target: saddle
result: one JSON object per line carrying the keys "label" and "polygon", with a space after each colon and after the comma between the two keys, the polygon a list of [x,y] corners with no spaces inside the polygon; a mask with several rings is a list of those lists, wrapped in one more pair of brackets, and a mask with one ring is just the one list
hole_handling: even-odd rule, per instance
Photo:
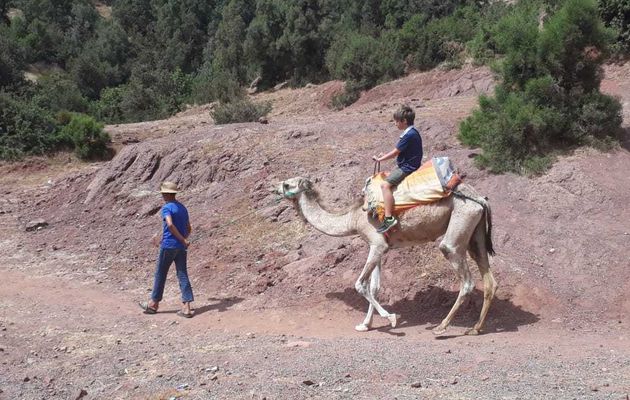
{"label": "saddle", "polygon": [[[448,157],[434,157],[404,179],[395,189],[393,193],[395,203],[393,213],[397,215],[416,206],[433,203],[449,196],[462,180],[460,176],[453,167]],[[369,213],[370,217],[382,220],[384,216],[384,203],[381,186],[387,176],[385,172],[378,172],[367,179],[363,190],[364,196],[364,202],[363,209]]]}

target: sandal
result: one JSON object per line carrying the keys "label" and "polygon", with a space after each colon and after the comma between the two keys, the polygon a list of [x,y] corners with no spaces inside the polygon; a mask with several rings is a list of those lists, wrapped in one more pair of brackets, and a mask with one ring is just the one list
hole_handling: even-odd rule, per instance
{"label": "sandal", "polygon": [[144,311],[142,312],[145,314],[155,314],[157,313],[157,309],[150,307],[148,302],[140,302],[139,305]]}
{"label": "sandal", "polygon": [[188,318],[192,318],[194,314],[194,312],[186,313],[180,310],[180,311],[177,312],[177,315],[181,317]]}

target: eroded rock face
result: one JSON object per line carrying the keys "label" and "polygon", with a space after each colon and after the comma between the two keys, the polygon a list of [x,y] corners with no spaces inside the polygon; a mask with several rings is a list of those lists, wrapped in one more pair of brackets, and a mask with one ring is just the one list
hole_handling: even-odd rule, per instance
{"label": "eroded rock face", "polygon": [[195,140],[185,142],[176,146],[163,140],[159,140],[126,147],[105,167],[99,171],[87,188],[87,194],[84,203],[88,204],[103,196],[113,196],[117,198],[130,196],[141,197],[155,192],[162,181],[169,180],[177,183],[182,190],[204,187],[213,182],[222,181],[229,177],[237,175],[241,171],[249,169],[252,161],[244,157],[238,151],[228,148],[221,148],[213,152],[207,152],[207,142]]}
{"label": "eroded rock face", "polygon": [[26,224],[25,229],[27,231],[34,231],[42,229],[48,226],[48,222],[43,219],[37,219],[30,221]]}

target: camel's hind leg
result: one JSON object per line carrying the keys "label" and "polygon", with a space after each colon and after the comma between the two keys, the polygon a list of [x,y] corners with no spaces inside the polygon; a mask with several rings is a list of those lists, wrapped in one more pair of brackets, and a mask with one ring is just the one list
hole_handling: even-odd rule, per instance
{"label": "camel's hind leg", "polygon": [[470,244],[469,251],[470,256],[474,259],[478,266],[484,285],[484,299],[482,308],[479,319],[473,328],[467,331],[466,334],[471,335],[477,335],[482,329],[489,309],[492,302],[498,286],[490,269],[489,260],[487,249],[485,242],[485,224],[480,223],[476,229]]}
{"label": "camel's hind leg", "polygon": [[[370,292],[372,297],[376,299],[380,286],[380,264],[377,264],[371,274],[370,279]],[[372,321],[373,319],[374,307],[370,302],[369,306],[368,311],[364,320],[361,324],[355,326],[355,330],[363,332],[368,331],[371,327]]]}
{"label": "camel's hind leg", "polygon": [[[380,305],[372,294],[372,291],[368,289],[367,284],[368,277],[372,275],[373,270],[381,263],[381,259],[383,254],[387,248],[387,243],[375,244],[371,245],[367,261],[355,285],[355,289],[368,300],[370,304],[379,314],[381,316],[388,319],[392,327],[396,327],[398,315],[389,313]],[[369,316],[370,309],[366,318]]]}
{"label": "camel's hind leg", "polygon": [[433,333],[437,335],[443,334],[447,329],[456,313],[466,297],[474,289],[474,283],[471,276],[466,259],[465,252],[458,249],[454,249],[443,243],[439,246],[454,268],[460,280],[460,289],[456,300],[448,314],[440,324],[440,325],[433,329]]}
{"label": "camel's hind leg", "polygon": [[457,214],[453,213],[448,229],[441,242],[439,248],[454,268],[460,280],[460,290],[457,298],[449,313],[437,327],[432,330],[434,334],[439,335],[444,333],[467,295],[474,289],[474,285],[466,258],[466,251],[469,246],[470,239],[476,226],[479,222],[481,217],[481,212],[470,208],[462,210]]}

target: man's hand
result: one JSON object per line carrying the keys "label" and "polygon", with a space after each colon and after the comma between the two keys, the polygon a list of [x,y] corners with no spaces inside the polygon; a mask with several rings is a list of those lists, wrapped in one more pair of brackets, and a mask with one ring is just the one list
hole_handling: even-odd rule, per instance
{"label": "man's hand", "polygon": [[160,245],[161,238],[161,234],[157,233],[153,235],[151,239],[151,243],[156,247],[159,247]]}
{"label": "man's hand", "polygon": [[382,161],[381,158],[383,155],[383,153],[379,153],[379,155],[377,156],[373,156],[372,158],[373,160],[378,162]]}
{"label": "man's hand", "polygon": [[188,248],[190,245],[190,243],[188,239],[184,239],[183,243],[186,248]]}

